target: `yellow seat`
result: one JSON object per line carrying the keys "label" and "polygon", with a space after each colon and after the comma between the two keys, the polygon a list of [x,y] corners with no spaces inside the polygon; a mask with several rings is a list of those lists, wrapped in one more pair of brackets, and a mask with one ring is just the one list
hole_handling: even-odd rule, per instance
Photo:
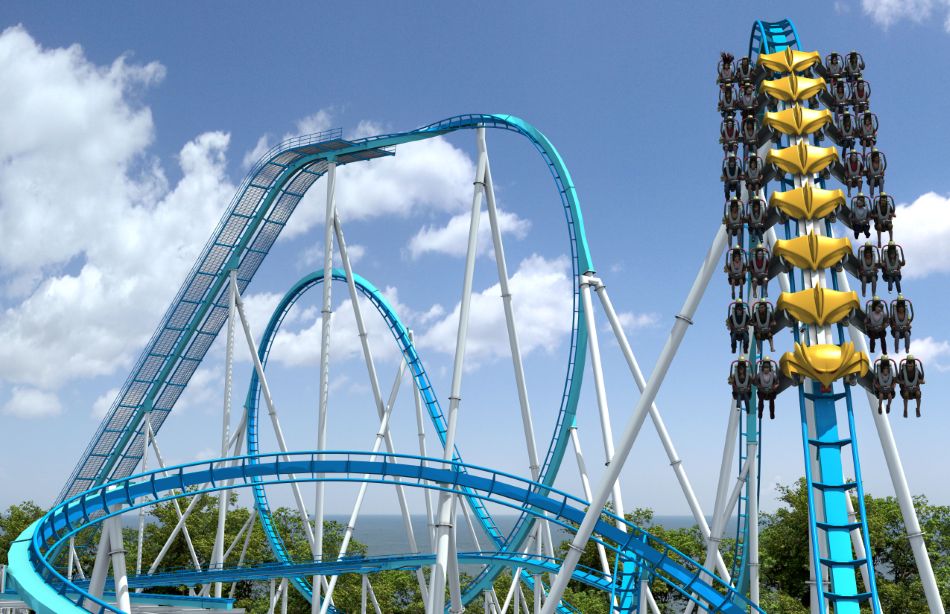
{"label": "yellow seat", "polygon": [[780,256],[797,268],[804,270],[822,270],[835,265],[847,254],[851,253],[851,242],[846,238],[833,238],[817,235],[812,231],[808,235],[786,240],[776,240],[773,250],[773,255]]}
{"label": "yellow seat", "polygon": [[830,110],[826,109],[819,110],[804,108],[799,105],[795,105],[791,108],[775,112],[766,112],[764,122],[765,124],[786,135],[801,136],[815,132],[831,121],[832,117]]}
{"label": "yellow seat", "polygon": [[821,147],[809,145],[801,140],[798,144],[780,149],[773,149],[768,152],[767,162],[774,164],[787,173],[791,174],[810,175],[817,173],[823,170],[833,162],[837,161],[838,155],[835,147]]}
{"label": "yellow seat", "polygon": [[784,309],[794,318],[803,323],[821,326],[836,323],[846,318],[853,309],[858,309],[860,305],[857,293],[853,291],[839,291],[819,287],[800,291],[794,293],[786,292],[781,293],[776,304],[776,309]]}
{"label": "yellow seat", "polygon": [[784,78],[763,81],[761,85],[762,91],[773,98],[786,102],[794,102],[811,99],[825,88],[825,81],[821,78],[814,78],[800,77],[793,73]]}
{"label": "yellow seat", "polygon": [[829,190],[807,184],[799,188],[783,192],[773,192],[770,196],[769,201],[771,205],[778,208],[790,218],[799,219],[821,219],[833,213],[839,205],[845,205],[845,197],[843,191],[839,189]]}
{"label": "yellow seat", "polygon": [[769,54],[763,54],[758,57],[758,63],[765,68],[774,72],[799,72],[807,69],[814,65],[820,61],[820,55],[817,51],[807,52],[798,51],[788,47],[783,50]]}
{"label": "yellow seat", "polygon": [[826,388],[836,380],[846,376],[853,375],[862,377],[869,371],[869,359],[865,353],[856,351],[852,342],[846,342],[840,346],[829,344],[807,346],[796,342],[794,351],[785,353],[780,360],[780,370],[788,377],[801,377],[817,380]]}

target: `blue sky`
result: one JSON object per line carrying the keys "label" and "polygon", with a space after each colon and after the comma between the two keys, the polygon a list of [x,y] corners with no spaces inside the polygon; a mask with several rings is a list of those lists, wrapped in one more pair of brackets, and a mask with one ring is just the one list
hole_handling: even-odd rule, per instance
{"label": "blue sky", "polygon": [[[905,293],[917,306],[914,353],[927,356],[923,420],[891,418],[912,491],[950,505],[950,492],[942,479],[950,379],[950,332],[942,315],[950,266],[950,182],[943,150],[950,137],[945,111],[948,6],[942,2],[904,5],[868,0],[799,4],[793,16],[756,3],[617,3],[557,7],[539,2],[470,5],[385,3],[318,6],[310,3],[206,3],[175,11],[146,3],[114,5],[108,16],[71,3],[6,2],[0,8],[0,81],[11,88],[0,97],[0,316],[0,507],[31,497],[46,505],[54,497],[97,426],[96,410],[108,404],[255,157],[285,136],[333,127],[353,136],[408,129],[459,113],[507,112],[526,118],[551,138],[569,165],[581,200],[594,261],[624,319],[644,371],[649,372],[720,220],[721,196],[714,66],[720,49],[744,52],[753,19],[794,18],[805,49],[863,52],[889,165],[887,187],[901,205],[895,233],[909,260]],[[340,172],[340,209],[359,272],[385,290],[420,337],[420,348],[443,401],[448,397],[455,307],[461,285],[460,217],[470,202],[475,135],[467,133],[398,150],[395,158]],[[570,282],[563,218],[550,176],[529,145],[511,134],[488,134],[520,319],[538,440],[546,448],[565,368]],[[727,411],[728,340],[722,322],[729,294],[724,279],[716,275],[657,402],[705,508],[711,509]],[[475,287],[481,295],[465,378],[459,439],[465,460],[526,474],[527,466],[490,249],[478,258]],[[302,302],[274,359],[273,386],[292,448],[312,448],[315,430],[318,292]],[[298,212],[247,293],[258,332],[277,298],[298,278],[321,264],[321,181]],[[218,344],[158,438],[170,462],[210,457],[219,445],[222,347]],[[367,386],[342,305],[344,288],[336,287],[342,360],[334,364],[330,427],[332,448],[370,448],[375,427]],[[623,476],[626,503],[676,515],[687,510],[654,432],[646,423]],[[786,394],[764,434],[763,486],[790,481],[803,473],[796,398]],[[614,431],[619,433],[637,398],[618,349],[603,336]],[[873,428],[863,406],[858,419],[866,489],[880,496],[892,492]],[[596,409],[588,384],[578,419],[589,467],[596,472],[603,459]],[[413,409],[403,393],[393,433],[404,451],[415,451]],[[397,368],[391,343],[376,335],[384,389]],[[576,465],[567,459],[558,485],[579,492]],[[250,364],[241,356],[235,396],[242,399]],[[352,498],[340,488],[329,509],[345,513]],[[389,511],[390,493],[372,492],[374,510]],[[783,335],[776,349],[789,350],[792,339]]]}

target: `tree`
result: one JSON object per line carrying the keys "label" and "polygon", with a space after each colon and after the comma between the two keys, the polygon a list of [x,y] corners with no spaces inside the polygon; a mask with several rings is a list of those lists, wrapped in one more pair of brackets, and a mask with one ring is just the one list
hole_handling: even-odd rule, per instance
{"label": "tree", "polygon": [[12,505],[4,512],[0,513],[0,561],[6,565],[9,548],[19,535],[35,521],[47,512],[32,501],[27,501],[17,505]]}

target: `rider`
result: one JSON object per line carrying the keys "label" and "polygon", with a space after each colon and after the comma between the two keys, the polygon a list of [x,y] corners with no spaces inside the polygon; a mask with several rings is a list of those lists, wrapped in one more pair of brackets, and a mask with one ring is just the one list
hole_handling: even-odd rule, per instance
{"label": "rider", "polygon": [[843,166],[843,174],[842,181],[847,186],[850,196],[850,189],[854,187],[860,189],[865,172],[863,156],[859,152],[851,150],[846,154]]}
{"label": "rider", "polygon": [[883,402],[887,400],[886,412],[889,414],[891,407],[891,403],[895,395],[895,390],[896,378],[895,373],[896,367],[893,360],[885,356],[877,361],[874,366],[872,385],[872,390],[879,400],[878,413],[882,414]]}
{"label": "rider", "polygon": [[875,352],[875,344],[876,340],[880,339],[883,354],[887,355],[886,334],[886,329],[888,322],[888,316],[884,301],[883,302],[876,294],[872,299],[870,308],[866,316],[866,332],[869,338],[871,352]]}
{"label": "rider", "polygon": [[737,350],[737,345],[742,352],[748,352],[749,340],[750,313],[748,306],[741,298],[731,304],[726,319],[726,325],[730,334],[731,350],[734,354]]}
{"label": "rider", "polygon": [[895,345],[895,351],[899,351],[900,341],[903,339],[905,343],[905,351],[909,352],[909,346],[911,338],[911,332],[913,317],[913,312],[908,310],[908,301],[904,299],[903,295],[899,294],[897,298],[891,305],[890,318],[890,323]]}
{"label": "rider", "polygon": [[819,71],[824,76],[831,79],[837,79],[844,75],[845,68],[843,60],[840,54],[836,52],[833,52],[826,56],[824,66]]}
{"label": "rider", "polygon": [[889,236],[889,240],[893,240],[893,218],[896,217],[896,212],[893,198],[885,192],[882,191],[875,200],[875,204],[871,212],[871,216],[874,221],[876,230],[878,237],[878,246],[881,246],[882,237],[882,233],[886,231]]}
{"label": "rider", "polygon": [[867,111],[861,114],[861,118],[856,132],[860,135],[862,148],[873,147],[876,143],[876,135],[877,131],[875,115],[869,111]]}
{"label": "rider", "polygon": [[875,148],[873,148],[866,161],[867,182],[873,196],[874,188],[877,187],[883,191],[884,183],[884,175],[887,165],[885,155]]}
{"label": "rider", "polygon": [[888,292],[892,291],[893,286],[896,285],[898,293],[901,293],[901,269],[906,263],[901,249],[893,241],[889,241],[888,245],[883,250],[881,256],[881,261],[882,277],[888,284]]}
{"label": "rider", "polygon": [[759,300],[753,308],[751,317],[754,337],[757,343],[757,349],[761,354],[762,348],[762,342],[768,340],[770,351],[775,352],[773,337],[777,327],[775,321],[773,306],[768,301]]}
{"label": "rider", "polygon": [[741,200],[737,197],[733,197],[727,202],[723,218],[723,222],[726,226],[727,231],[730,236],[738,241],[741,237],[744,224],[746,220],[745,208]]}
{"label": "rider", "polygon": [[744,356],[740,356],[736,363],[735,369],[731,371],[727,381],[732,386],[732,397],[740,407],[744,401],[748,412],[748,404],[750,399],[753,382],[753,378],[750,372],[749,363]]}
{"label": "rider", "polygon": [[857,127],[855,124],[853,116],[849,111],[844,111],[836,115],[835,128],[835,133],[834,135],[839,146],[846,149],[853,149],[855,138],[857,134]]}
{"label": "rider", "polygon": [[907,418],[908,400],[913,399],[916,401],[916,416],[920,417],[920,407],[921,393],[920,386],[925,383],[923,368],[919,361],[909,354],[902,360],[898,369],[897,380],[900,385],[900,393],[904,403],[904,417]]}
{"label": "rider", "polygon": [[746,155],[744,177],[747,190],[751,193],[755,193],[770,179],[769,174],[761,160],[757,155],[753,154]]}
{"label": "rider", "polygon": [[758,419],[762,419],[765,400],[769,402],[769,407],[770,419],[775,419],[775,398],[778,392],[779,386],[779,378],[775,368],[775,363],[766,355],[759,363],[759,367],[758,371],[754,377],[754,383],[757,388],[758,398]]}
{"label": "rider", "polygon": [[734,82],[736,77],[735,70],[735,66],[733,62],[734,57],[731,53],[723,51],[718,66],[718,75],[717,82],[721,84],[730,84]]}
{"label": "rider", "polygon": [[740,181],[742,177],[743,171],[741,162],[734,153],[730,153],[723,162],[721,178],[724,186],[725,198],[729,199],[731,194],[734,192],[739,196],[740,188]]}
{"label": "rider", "polygon": [[746,83],[740,87],[737,104],[742,111],[743,116],[755,115],[760,101],[760,97],[754,85],[750,83]]}
{"label": "rider", "polygon": [[862,112],[867,111],[869,104],[869,100],[871,93],[870,85],[862,79],[858,79],[853,84],[851,88],[851,94],[850,98],[856,112]]}
{"label": "rider", "polygon": [[743,84],[750,83],[754,84],[756,82],[760,72],[755,63],[751,62],[748,56],[744,56],[739,59],[736,68],[736,73],[739,81]]}
{"label": "rider", "polygon": [[868,283],[871,283],[872,295],[876,295],[876,287],[880,265],[880,258],[876,249],[869,240],[864,245],[858,248],[857,261],[858,261],[857,272],[862,285],[862,295],[865,295]]}
{"label": "rider", "polygon": [[767,227],[769,212],[768,207],[764,200],[758,197],[752,197],[749,204],[747,220],[750,242],[756,242],[761,243]]}
{"label": "rider", "polygon": [[753,251],[749,259],[748,268],[751,274],[752,290],[753,296],[768,296],[768,286],[770,262],[770,254],[768,249],[759,243]]}
{"label": "rider", "polygon": [[719,141],[722,145],[725,153],[733,153],[737,150],[740,133],[733,115],[729,115],[722,120],[720,132],[721,135]]}
{"label": "rider", "polygon": [[745,280],[745,275],[747,270],[747,260],[745,252],[738,245],[729,250],[724,270],[727,274],[728,280],[730,284],[732,292],[732,298],[736,299],[736,289],[738,286],[739,292],[739,298],[741,299],[743,295],[743,287]]}
{"label": "rider", "polygon": [[730,83],[723,83],[720,87],[720,92],[718,106],[719,112],[725,117],[734,114],[736,104],[734,86]]}
{"label": "rider", "polygon": [[852,79],[860,78],[865,66],[863,58],[857,51],[853,50],[847,54],[844,63],[844,68],[848,77]]}
{"label": "rider", "polygon": [[855,197],[851,199],[850,218],[850,223],[856,240],[860,234],[864,233],[866,237],[870,238],[870,223],[872,214],[867,197],[860,190]]}
{"label": "rider", "polygon": [[748,115],[743,117],[741,125],[740,135],[747,152],[755,149],[759,143],[758,141],[759,133],[759,126],[755,115]]}

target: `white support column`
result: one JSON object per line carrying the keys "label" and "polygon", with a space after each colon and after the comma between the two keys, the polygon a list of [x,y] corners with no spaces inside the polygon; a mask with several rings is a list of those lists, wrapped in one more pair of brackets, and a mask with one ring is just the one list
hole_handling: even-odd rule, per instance
{"label": "white support column", "polygon": [[[236,296],[238,292],[236,269],[231,269],[229,276],[228,311],[225,364],[225,383],[222,420],[221,458],[228,457],[230,437],[230,421],[233,368],[234,322],[236,315]],[[211,558],[210,568],[224,567],[224,546],[229,490],[220,490],[218,496],[218,514],[216,532]],[[214,582],[214,598],[222,598],[222,582]]]}
{"label": "white support column", "polygon": [[123,612],[131,613],[131,607],[127,573],[121,521],[121,516],[115,516],[104,521],[104,530],[109,530],[109,553],[112,565],[117,608]]}
{"label": "white support column", "polygon": [[[585,274],[580,276],[580,291],[588,335],[590,363],[594,381],[597,404],[600,420],[605,457],[605,466],[610,466],[614,458],[614,442],[603,374],[595,316],[592,305],[590,290],[592,284],[591,278]],[[619,517],[616,523],[617,528],[626,533],[626,526],[620,519],[624,518],[625,509],[623,504],[619,478],[612,485],[613,512]]]}
{"label": "white support column", "polygon": [[[264,399],[271,421],[278,447],[281,452],[286,454],[288,450],[277,414],[276,408],[262,364],[258,354],[258,349],[250,328],[249,322],[246,316],[242,297],[238,293],[235,298],[237,310],[251,358],[260,383],[261,394]],[[315,538],[299,485],[294,474],[289,474],[289,479],[304,531],[313,552],[315,545]]]}
{"label": "white support column", "polygon": [[[459,407],[461,398],[461,382],[468,327],[481,206],[486,171],[487,159],[484,128],[477,128],[478,158],[465,265],[452,380],[446,439],[443,458],[447,461],[453,460]],[[453,520],[454,503],[455,497],[450,493],[442,492],[439,497],[438,518],[436,529],[436,561],[432,569],[427,614],[440,614],[444,606],[444,593],[449,553],[449,534]]]}
{"label": "white support column", "polygon": [[590,538],[595,525],[635,441],[649,408],[656,396],[685,333],[726,245],[726,235],[724,226],[720,226],[680,313],[676,317],[672,332],[660,355],[655,368],[625,428],[614,459],[602,479],[564,560],[555,582],[551,587],[543,614],[552,614],[560,601],[587,542]]}
{"label": "white support column", "polygon": [[288,578],[283,578],[281,585],[281,614],[288,614],[288,596],[289,591]]}
{"label": "white support column", "polygon": [[[324,269],[323,296],[321,316],[322,320],[319,386],[318,425],[316,450],[318,451],[317,460],[323,460],[323,455],[318,453],[326,449],[326,438],[329,385],[329,357],[332,314],[331,289],[332,283],[334,222],[335,214],[335,196],[336,162],[332,160],[328,162],[327,176],[328,182],[327,186],[326,209],[324,232]],[[324,497],[325,483],[319,480],[315,486],[314,538],[312,550],[314,560],[321,561],[323,554]],[[313,595],[311,612],[315,614],[320,610],[321,594],[320,576],[316,575],[313,578]]]}
{"label": "white support column", "polygon": [[[708,540],[710,528],[686,473],[683,463],[676,450],[665,424],[655,403],[651,403],[649,407],[650,416],[676,476],[681,489],[704,539]],[[589,278],[595,289],[631,373],[641,394],[646,386],[646,381],[635,356],[608,294],[606,287],[600,279]],[[729,573],[717,547],[714,553],[714,563],[721,576],[728,581]]]}
{"label": "white support column", "polygon": [[[138,513],[138,523],[136,547],[136,575],[140,575],[142,567],[143,549],[146,507],[141,507]],[[151,418],[150,411],[146,411],[143,428],[143,446],[141,464],[141,471],[143,474],[148,472],[148,451],[150,443],[149,432]],[[73,571],[72,567],[72,563],[74,559],[74,540],[70,537],[70,545],[68,571],[68,578],[71,579]]]}
{"label": "white support column", "polygon": [[[581,479],[582,487],[585,499],[589,501],[592,497],[590,482],[582,452],[576,424],[570,428],[570,434]],[[600,542],[596,542],[597,549],[602,571],[608,580],[612,579],[612,571],[609,563],[604,545]]]}
{"label": "white support column", "polygon": [[747,462],[749,462],[748,481],[748,504],[749,560],[750,598],[753,604],[758,605],[760,600],[759,559],[758,493],[758,463],[754,461],[757,457],[757,443],[748,443]]}
{"label": "white support column", "polygon": [[[410,372],[410,378],[413,379],[412,386],[415,410],[419,455],[423,458],[427,456],[426,449],[425,419],[422,398],[417,386],[415,385],[414,376]],[[432,502],[429,489],[422,489],[422,494],[425,504],[426,511],[427,533],[430,550],[434,550],[435,546],[434,523]],[[410,329],[409,334],[410,342],[413,338],[413,334]],[[428,464],[422,460],[421,465],[424,467]]]}
{"label": "white support column", "polygon": [[368,596],[367,585],[368,580],[366,575],[364,573],[361,577],[361,614],[367,614],[367,600]]}
{"label": "white support column", "polygon": [[[109,554],[110,546],[110,532],[104,524],[101,527],[101,531],[94,563],[89,584],[88,591],[91,596],[101,599],[103,595],[105,583],[108,573],[110,562]],[[98,606],[87,600],[87,608],[94,608]]]}
{"label": "white support column", "polygon": [[[447,563],[447,579],[449,587],[450,603],[449,614],[460,614],[466,610],[461,602],[460,570],[458,562],[457,537],[457,510],[453,509],[452,522],[449,541],[449,555]],[[457,497],[453,501],[458,502]]]}
{"label": "white support column", "polygon": [[373,606],[375,614],[382,614],[382,612],[373,588],[371,583],[367,578],[367,586],[370,599]]}
{"label": "white support column", "polygon": [[[931,614],[944,614],[944,608],[915,507],[890,424],[886,415],[878,414],[876,410],[878,400],[868,391],[867,396],[872,416],[879,438],[889,473],[901,511],[908,538]],[[849,326],[849,335],[857,351],[867,353],[867,346],[864,334],[854,327]],[[850,290],[849,282],[845,271],[837,272],[839,288],[845,291]]]}

